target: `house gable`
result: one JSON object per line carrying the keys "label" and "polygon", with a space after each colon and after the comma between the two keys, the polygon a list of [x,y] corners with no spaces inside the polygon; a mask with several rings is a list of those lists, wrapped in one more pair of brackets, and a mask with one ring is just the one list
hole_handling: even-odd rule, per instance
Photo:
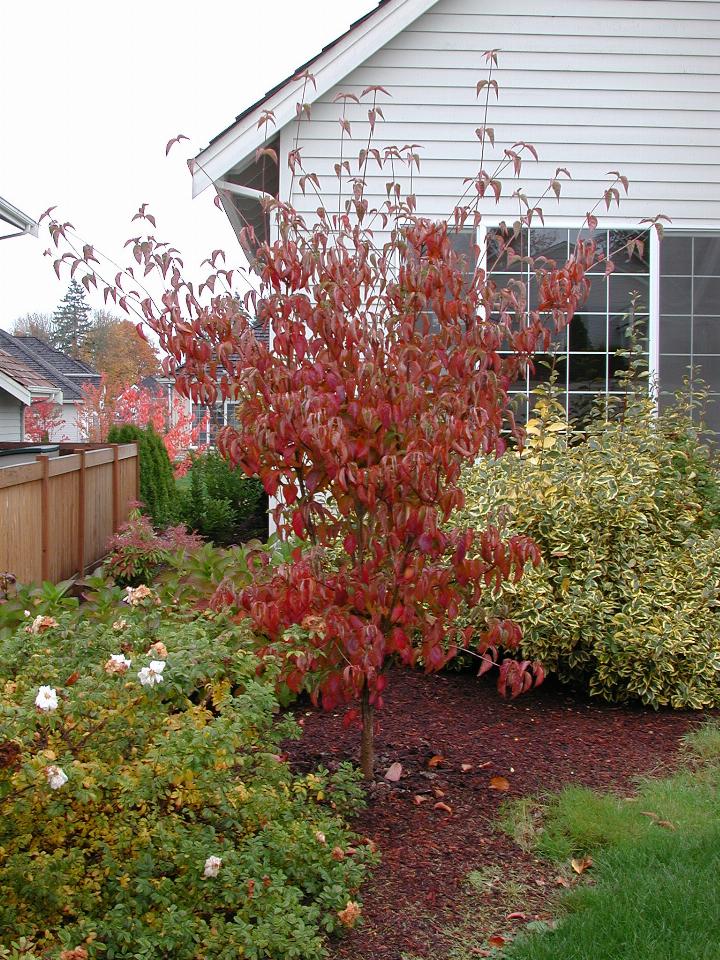
{"label": "house gable", "polygon": [[[272,135],[295,118],[298,99],[298,83],[294,78],[306,70],[312,73],[315,82],[308,85],[305,101],[311,104],[339,82],[380,47],[433,5],[438,0],[380,0],[377,7],[352,25],[349,30],[311,60],[301,66],[258,101],[240,114],[232,125],[212,140],[208,147],[196,157],[193,175],[193,197],[220,179],[233,168],[244,169],[254,161],[256,150],[266,142],[268,129]],[[267,129],[258,127],[258,121],[266,110],[274,111],[275,125]]]}
{"label": "house gable", "polygon": [[[297,128],[294,115],[302,84],[285,82],[265,100],[256,104],[199,156],[205,172],[195,171],[195,191],[228,175],[243,183],[242,169],[252,163],[265,131],[256,127],[261,109],[275,109],[280,142],[280,197],[292,200],[301,213],[313,213],[317,199],[298,190],[290,197],[287,157],[297,138],[306,170],[320,175],[323,193],[332,196],[338,183],[332,168],[338,160],[341,105],[333,100],[339,92],[361,93],[368,85],[383,85],[392,96],[381,100],[386,120],[376,130],[376,145],[419,143],[422,166],[412,183],[422,215],[447,217],[463,189],[463,179],[476,173],[481,151],[475,131],[484,122],[484,101],[476,96],[476,82],[488,75],[482,52],[499,47],[499,100],[491,97],[488,124],[494,128],[498,149],[485,155],[485,166],[492,172],[505,148],[523,139],[537,146],[540,163],[527,162],[517,183],[508,176],[506,197],[497,209],[486,203],[488,217],[516,218],[519,204],[511,195],[518,184],[531,199],[542,196],[557,167],[569,167],[573,179],[563,184],[562,206],[551,195],[542,202],[545,216],[577,221],[595,204],[607,182],[607,171],[619,168],[630,180],[630,194],[611,217],[629,223],[663,212],[678,225],[694,227],[720,223],[720,4],[715,0],[587,0],[581,6],[555,0],[539,5],[533,0],[438,0],[434,3],[386,3],[310,64],[319,86],[305,91],[313,116]],[[345,106],[353,131],[352,162],[367,135],[367,104]],[[368,168],[368,196],[371,203],[384,201],[387,172]]]}

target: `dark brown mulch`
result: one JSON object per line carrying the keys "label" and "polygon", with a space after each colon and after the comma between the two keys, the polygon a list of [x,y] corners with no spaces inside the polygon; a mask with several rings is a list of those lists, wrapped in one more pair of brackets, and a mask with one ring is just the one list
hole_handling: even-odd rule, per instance
{"label": "dark brown mulch", "polygon": [[[378,844],[383,861],[362,891],[364,924],[330,949],[335,960],[401,960],[403,954],[442,958],[449,950],[446,928],[460,921],[466,908],[464,880],[470,870],[496,869],[502,874],[520,874],[540,888],[548,883],[547,868],[517,847],[511,839],[491,826],[503,799],[557,790],[568,783],[625,792],[631,790],[633,777],[662,770],[674,762],[680,738],[701,718],[696,714],[612,706],[586,700],[548,684],[513,702],[500,700],[492,683],[467,674],[426,675],[400,670],[391,677],[376,739],[378,783],[355,827]],[[358,729],[342,727],[342,711],[300,710],[306,735],[288,748],[296,768],[335,767],[343,759],[357,759]],[[395,760],[403,765],[401,782],[390,785],[381,776]],[[511,786],[505,793],[490,788],[492,777],[505,777]],[[437,767],[427,766],[435,755],[445,758]],[[434,807],[437,802],[447,803],[452,813]],[[472,770],[462,773],[461,764],[473,764]],[[429,798],[418,806],[415,796]]]}

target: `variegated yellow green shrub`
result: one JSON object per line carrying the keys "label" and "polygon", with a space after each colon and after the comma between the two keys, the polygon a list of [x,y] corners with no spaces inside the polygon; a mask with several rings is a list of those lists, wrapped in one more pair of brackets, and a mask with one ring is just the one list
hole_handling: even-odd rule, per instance
{"label": "variegated yellow green shrub", "polygon": [[351,770],[294,775],[281,753],[281,740],[300,734],[295,721],[279,718],[271,661],[260,677],[249,631],[211,613],[190,622],[163,611],[154,592],[142,586],[127,591],[127,602],[107,624],[82,617],[82,610],[27,617],[24,627],[0,630],[0,942],[5,948],[24,937],[32,946],[31,956],[55,960],[59,957],[233,960],[237,958],[318,958],[324,955],[325,934],[358,919],[357,892],[371,854],[367,845],[355,844],[342,816],[359,805],[361,793]]}
{"label": "variegated yellow green shrub", "polygon": [[566,428],[563,411],[549,393],[540,397],[528,429],[528,445],[522,454],[511,453],[496,461],[484,460],[468,471],[465,482],[466,506],[457,523],[482,525],[488,512],[510,533],[530,534],[539,546],[544,560],[538,568],[528,569],[519,584],[505,584],[483,608],[468,613],[468,621],[481,626],[488,615],[510,615],[523,629],[522,654],[540,661],[565,682],[586,686],[592,694],[614,701],[637,699],[649,705],[698,708],[720,704],[720,534],[718,530],[718,483],[711,449],[705,446],[685,407],[656,416],[648,396],[630,394],[619,401],[608,422],[601,411],[580,434]]}

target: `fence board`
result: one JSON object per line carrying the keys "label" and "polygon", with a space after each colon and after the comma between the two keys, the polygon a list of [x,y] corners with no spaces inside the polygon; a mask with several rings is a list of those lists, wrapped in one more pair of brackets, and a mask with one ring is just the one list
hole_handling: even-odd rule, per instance
{"label": "fence board", "polygon": [[83,573],[104,557],[109,539],[116,528],[128,518],[131,503],[139,498],[137,444],[128,444],[113,448],[74,444],[67,446],[67,455],[56,458],[40,458],[34,462],[0,469],[0,572],[12,572],[20,582],[36,582],[45,577],[56,582]]}

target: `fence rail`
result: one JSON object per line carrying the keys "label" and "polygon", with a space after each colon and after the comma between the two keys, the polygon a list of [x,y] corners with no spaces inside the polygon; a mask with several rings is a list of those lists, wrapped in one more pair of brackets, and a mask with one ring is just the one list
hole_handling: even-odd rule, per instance
{"label": "fence rail", "polygon": [[22,583],[46,580],[57,582],[83,573],[104,557],[109,539],[128,517],[131,503],[139,499],[139,458],[136,444],[60,444],[60,457],[39,455],[34,462],[0,468],[0,572],[9,571]]}

